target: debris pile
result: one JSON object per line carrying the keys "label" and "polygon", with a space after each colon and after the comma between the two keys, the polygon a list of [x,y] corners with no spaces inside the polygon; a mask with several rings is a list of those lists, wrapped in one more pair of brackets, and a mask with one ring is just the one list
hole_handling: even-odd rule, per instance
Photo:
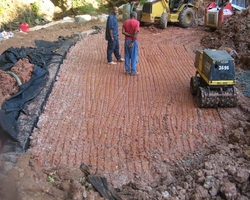
{"label": "debris pile", "polygon": [[243,69],[250,69],[250,37],[249,33],[250,25],[249,23],[250,19],[250,6],[246,9],[241,11],[236,12],[233,16],[225,20],[225,21],[222,26],[216,30],[211,34],[204,37],[201,41],[202,45],[206,48],[214,49],[218,49],[222,47],[227,48],[229,48],[237,52],[234,56],[237,65],[239,63],[239,67]]}
{"label": "debris pile", "polygon": [[4,100],[10,97],[16,93],[17,93],[19,86],[17,85],[25,83],[31,79],[29,78],[31,78],[34,66],[35,65],[28,62],[30,61],[26,58],[22,58],[24,59],[20,59],[11,69],[11,70],[6,72],[2,70],[0,70],[0,104],[1,106],[4,101]]}
{"label": "debris pile", "polygon": [[0,40],[6,39],[10,39],[8,38],[14,37],[14,33],[12,32],[7,32],[2,29],[0,31]]}
{"label": "debris pile", "polygon": [[8,74],[4,71],[0,70],[0,104],[2,104],[4,100],[13,95],[17,92],[18,89],[17,86],[15,78]]}
{"label": "debris pile", "polygon": [[[54,167],[43,169],[39,167],[32,157],[30,153],[20,155],[22,161],[17,163],[16,167],[11,170],[9,176],[3,176],[0,172],[0,177],[4,182],[6,184],[0,184],[0,199],[4,200],[11,199],[34,199],[34,195],[37,197],[41,197],[41,199],[48,199],[52,200],[55,199],[68,199],[81,200],[85,199],[100,200],[110,199],[111,200],[121,200],[121,198],[117,195],[115,190],[109,185],[105,177],[95,174],[93,174],[91,170],[89,171],[88,167],[83,164],[78,168],[71,168],[66,166]],[[13,155],[12,160],[17,159]],[[13,186],[11,192],[9,186]]]}

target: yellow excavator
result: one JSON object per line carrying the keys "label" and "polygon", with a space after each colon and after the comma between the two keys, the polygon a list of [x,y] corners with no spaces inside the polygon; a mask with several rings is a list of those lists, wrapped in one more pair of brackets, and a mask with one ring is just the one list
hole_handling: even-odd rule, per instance
{"label": "yellow excavator", "polygon": [[195,18],[193,0],[156,0],[150,1],[152,0],[147,0],[146,2],[140,3],[136,3],[128,4],[123,7],[123,16],[124,20],[128,19],[129,17],[129,12],[127,11],[136,11],[137,13],[137,18],[139,22],[140,20],[141,25],[146,24],[158,24],[160,28],[165,29],[166,29],[168,21],[169,22],[177,23],[182,27],[187,28],[191,26],[194,22]]}
{"label": "yellow excavator", "polygon": [[147,2],[143,4],[142,12],[140,22],[143,23],[147,23],[158,24],[160,28],[164,29],[167,27],[167,23],[169,22],[178,23],[181,27],[188,28],[194,23],[195,17],[193,6],[194,7],[192,0],[157,0],[155,1]]}

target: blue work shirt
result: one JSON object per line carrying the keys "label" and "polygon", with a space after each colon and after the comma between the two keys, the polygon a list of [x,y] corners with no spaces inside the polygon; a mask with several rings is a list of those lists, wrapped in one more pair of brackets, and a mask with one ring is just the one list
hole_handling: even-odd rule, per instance
{"label": "blue work shirt", "polygon": [[105,39],[107,40],[111,40],[111,37],[109,33],[109,30],[112,29],[114,39],[117,40],[118,40],[118,21],[114,13],[111,13],[108,17],[106,25],[106,32]]}

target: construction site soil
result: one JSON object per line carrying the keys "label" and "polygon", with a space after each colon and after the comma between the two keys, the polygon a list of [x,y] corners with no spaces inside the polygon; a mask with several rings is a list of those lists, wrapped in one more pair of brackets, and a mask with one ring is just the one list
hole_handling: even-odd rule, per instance
{"label": "construction site soil", "polygon": [[[27,200],[36,199],[44,200],[51,199],[97,199],[151,200],[172,199],[216,199],[241,200],[250,199],[250,102],[248,94],[243,92],[250,85],[248,77],[242,81],[237,82],[238,94],[238,106],[233,108],[217,108],[201,109],[197,107],[195,99],[189,91],[189,80],[195,73],[194,62],[196,49],[223,48],[234,53],[237,73],[247,74],[250,67],[248,60],[249,56],[250,43],[248,22],[250,14],[249,10],[230,18],[221,29],[213,32],[201,25],[196,24],[192,27],[185,29],[169,24],[168,28],[164,30],[151,26],[141,27],[139,38],[139,59],[138,66],[139,76],[126,76],[123,62],[113,66],[106,64],[106,42],[104,38],[104,29],[95,34],[82,38],[68,51],[65,59],[61,65],[50,95],[46,101],[46,105],[40,115],[39,120],[30,137],[30,146],[26,153],[20,154],[1,154],[1,174],[0,199],[6,200],[15,199]],[[27,33],[16,32],[15,37],[1,41],[0,54],[10,47],[34,46],[34,40],[56,41],[59,36],[67,36],[89,30],[93,25],[102,27],[106,24],[94,22],[82,25],[78,23],[66,23]],[[16,92],[15,84],[1,71],[0,78],[1,88],[9,88],[2,92],[2,101]],[[20,75],[23,81],[28,79],[32,71],[32,66],[24,59],[18,66],[28,66],[27,75]],[[123,44],[124,38],[120,33],[121,54],[124,55]]]}

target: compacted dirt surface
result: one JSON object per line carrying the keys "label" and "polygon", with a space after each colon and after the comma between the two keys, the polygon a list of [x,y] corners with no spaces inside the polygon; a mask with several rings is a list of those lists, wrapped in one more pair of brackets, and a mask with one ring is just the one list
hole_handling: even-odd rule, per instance
{"label": "compacted dirt surface", "polygon": [[[189,28],[185,29],[170,24],[165,31],[152,26],[141,27],[139,35],[139,55],[138,70],[141,75],[133,76],[125,75],[124,62],[109,66],[106,62],[106,52],[105,29],[101,29],[100,33],[85,37],[70,48],[62,64],[50,95],[46,101],[46,105],[30,138],[30,147],[27,152],[17,157],[12,156],[13,167],[9,166],[9,162],[3,162],[1,168],[7,174],[1,174],[1,179],[5,181],[0,188],[0,199],[129,199],[250,199],[249,173],[250,175],[249,99],[242,94],[239,85],[239,105],[234,108],[217,108],[201,109],[197,107],[195,98],[189,91],[189,80],[195,73],[194,62],[196,49],[206,48],[199,42],[206,36],[210,36],[211,32],[202,26],[195,25]],[[83,26],[73,23],[65,25],[58,25],[45,29],[27,33],[17,33],[15,37],[1,42],[0,51],[3,52],[8,47],[32,46],[34,38],[51,41],[55,40],[61,35],[65,36],[90,29],[94,25],[104,26],[105,24],[90,24]],[[123,45],[124,37],[120,34],[121,55],[124,54]]]}

